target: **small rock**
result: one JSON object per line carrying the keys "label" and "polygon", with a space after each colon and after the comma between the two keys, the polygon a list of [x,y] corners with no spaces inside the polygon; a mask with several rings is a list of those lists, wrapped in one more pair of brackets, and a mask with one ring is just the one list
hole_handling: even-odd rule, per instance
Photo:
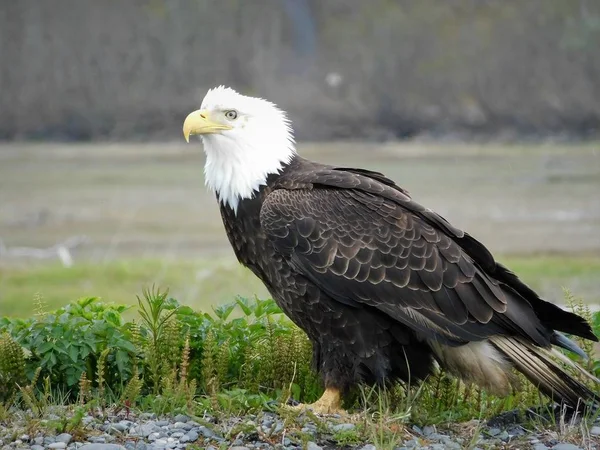
{"label": "small rock", "polygon": [[186,425],[186,423],[182,422],[176,422],[170,427],[176,429],[181,429],[185,427]]}
{"label": "small rock", "polygon": [[552,447],[553,450],[582,450],[580,447],[573,444],[567,443],[560,443]]}
{"label": "small rock", "polygon": [[432,433],[428,436],[427,436],[429,440],[440,441],[441,441],[448,438],[448,437],[438,433]]}
{"label": "small rock", "polygon": [[170,425],[168,420],[160,420],[155,422],[155,425],[161,427]]}
{"label": "small rock", "polygon": [[104,444],[106,443],[106,439],[102,436],[91,436],[87,439],[90,443],[99,444]]}
{"label": "small rock", "polygon": [[310,441],[307,443],[306,450],[322,450],[322,447],[321,447],[314,442],[312,441]]}
{"label": "small rock", "polygon": [[128,426],[122,423],[116,423],[110,425],[107,430],[110,433],[115,431],[121,433],[125,432],[128,428]]}
{"label": "small rock", "polygon": [[503,440],[501,441],[507,442],[510,438],[510,437],[507,431],[503,431],[498,435],[496,436],[497,438]]}
{"label": "small rock", "polygon": [[198,426],[198,430],[204,437],[208,438],[211,438],[215,436],[215,433],[210,429],[204,426],[200,426],[199,428]]}
{"label": "small rock", "polygon": [[148,441],[152,442],[156,441],[161,437],[160,433],[156,432],[154,432],[147,436]]}
{"label": "small rock", "polygon": [[151,422],[149,422],[140,426],[138,430],[137,430],[139,434],[140,435],[146,438],[147,437],[152,433],[153,433],[156,427],[155,423]]}
{"label": "small rock", "polygon": [[487,430],[487,434],[490,436],[496,436],[501,433],[501,430],[498,428],[491,428]]}
{"label": "small rock", "polygon": [[419,447],[419,443],[418,440],[414,439],[412,439],[405,442],[404,441],[404,446],[410,449],[412,448]]}
{"label": "small rock", "polygon": [[273,433],[277,434],[283,431],[284,427],[284,423],[281,421],[277,421],[275,427],[273,431]]}
{"label": "small rock", "polygon": [[446,447],[442,444],[438,444],[433,444],[430,446],[431,450],[445,450]]}
{"label": "small rock", "polygon": [[548,450],[548,447],[542,443],[537,443],[533,445],[533,450]]}
{"label": "small rock", "polygon": [[351,423],[343,423],[341,424],[333,425],[332,430],[335,432],[340,432],[351,431],[355,429],[355,425]]}
{"label": "small rock", "polygon": [[48,445],[48,448],[53,449],[65,449],[67,446],[68,445],[64,442],[55,442],[53,443]]}
{"label": "small rock", "polygon": [[70,443],[72,439],[72,435],[67,433],[62,433],[55,437],[56,442],[65,442],[63,443],[68,444]]}
{"label": "small rock", "polygon": [[593,426],[590,431],[590,434],[594,436],[600,436],[600,426]]}
{"label": "small rock", "polygon": [[30,447],[30,450],[44,450],[44,446],[35,444]]}
{"label": "small rock", "polygon": [[34,443],[39,446],[43,446],[44,442],[44,438],[43,436],[39,436],[35,438],[34,439]]}
{"label": "small rock", "polygon": [[114,444],[106,444],[94,443],[92,444],[86,444],[78,448],[78,450],[127,450],[126,448],[120,445]]}
{"label": "small rock", "polygon": [[25,441],[23,442],[28,442],[30,440],[30,436],[27,434],[23,434],[20,438],[20,440]]}
{"label": "small rock", "polygon": [[48,445],[55,442],[55,438],[52,436],[45,436],[43,439],[43,443],[44,445]]}
{"label": "small rock", "polygon": [[454,441],[447,437],[443,442],[444,445],[446,449],[456,450],[460,450],[462,447],[460,444]]}
{"label": "small rock", "polygon": [[185,435],[184,434],[184,433],[179,431],[177,432],[172,433],[170,437],[173,438],[178,439]]}
{"label": "small rock", "polygon": [[364,446],[359,450],[377,450],[377,448],[372,444],[368,444]]}
{"label": "small rock", "polygon": [[197,440],[199,436],[199,435],[196,431],[192,430],[188,432],[179,440],[184,443],[183,438],[185,438],[188,440],[185,442],[193,442]]}
{"label": "small rock", "polygon": [[435,432],[435,428],[432,426],[428,426],[430,425],[426,426],[425,426],[422,431],[423,431],[423,435],[427,437],[434,433]]}
{"label": "small rock", "polygon": [[417,425],[413,425],[412,428],[412,430],[418,434],[423,435],[423,433],[421,429]]}
{"label": "small rock", "polygon": [[189,421],[189,417],[187,415],[179,414],[172,419],[176,422],[183,422],[185,423]]}
{"label": "small rock", "polygon": [[228,450],[251,450],[248,447],[244,446],[233,446],[228,448],[230,449]]}

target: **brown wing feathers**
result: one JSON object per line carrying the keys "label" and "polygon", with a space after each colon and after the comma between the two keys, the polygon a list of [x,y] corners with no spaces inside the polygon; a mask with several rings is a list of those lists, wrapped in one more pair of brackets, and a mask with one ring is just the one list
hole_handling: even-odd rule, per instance
{"label": "brown wing feathers", "polygon": [[[544,347],[561,343],[554,330],[560,330],[597,340],[584,320],[543,301],[506,268],[496,263],[488,250],[475,239],[450,225],[445,219],[413,202],[406,193],[378,174],[375,178],[369,178],[367,173],[338,171],[330,169],[316,173],[298,173],[293,180],[282,178],[279,189],[270,194],[262,207],[261,224],[279,251],[290,260],[290,264],[332,298],[350,306],[376,308],[412,329],[423,339],[454,346],[495,336],[509,336],[517,341],[498,341],[493,344],[532,380],[537,376],[537,382],[546,391],[554,386],[571,401],[576,392],[585,392],[576,385],[558,385],[555,368],[541,356],[532,356],[534,362],[526,363],[523,355],[532,355],[532,344]],[[553,375],[542,378],[542,370],[549,370]]]}

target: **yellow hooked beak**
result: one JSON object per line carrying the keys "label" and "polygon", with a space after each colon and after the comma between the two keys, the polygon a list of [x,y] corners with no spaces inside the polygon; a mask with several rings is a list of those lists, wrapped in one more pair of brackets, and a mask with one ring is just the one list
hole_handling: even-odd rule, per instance
{"label": "yellow hooked beak", "polygon": [[189,139],[190,135],[201,134],[209,134],[218,132],[222,130],[229,130],[233,127],[211,120],[209,113],[205,110],[196,110],[188,115],[185,120],[183,126],[183,132],[185,140],[189,143]]}

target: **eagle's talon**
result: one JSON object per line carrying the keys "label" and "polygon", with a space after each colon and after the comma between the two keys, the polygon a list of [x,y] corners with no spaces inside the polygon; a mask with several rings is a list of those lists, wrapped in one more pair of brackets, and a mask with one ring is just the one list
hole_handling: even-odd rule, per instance
{"label": "eagle's talon", "polygon": [[323,415],[334,415],[332,414],[347,415],[346,411],[341,408],[341,394],[339,390],[335,388],[327,388],[320,399],[310,404],[306,404],[295,402],[295,405],[285,405],[289,408],[298,411],[302,411],[309,410],[316,414]]}

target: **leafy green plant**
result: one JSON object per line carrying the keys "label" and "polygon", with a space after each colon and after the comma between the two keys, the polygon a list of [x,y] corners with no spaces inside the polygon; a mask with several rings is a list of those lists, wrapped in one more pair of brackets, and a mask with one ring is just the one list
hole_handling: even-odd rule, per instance
{"label": "leafy green plant", "polygon": [[85,370],[91,378],[95,374],[98,358],[104,349],[110,348],[111,352],[107,363],[106,380],[113,385],[118,385],[131,376],[131,358],[137,351],[130,339],[130,334],[124,324],[122,314],[128,307],[121,305],[112,305],[99,302],[97,298],[90,297],[78,300],[52,313],[40,314],[26,320],[4,318],[0,320],[0,330],[7,330],[14,339],[31,353],[26,365],[27,376],[32,379],[37,366],[42,368],[41,378],[49,376],[53,386],[66,391],[76,392],[79,379]]}
{"label": "leafy green plant", "polygon": [[153,393],[158,393],[161,379],[171,371],[175,363],[174,356],[179,352],[173,351],[179,347],[179,326],[175,320],[178,304],[174,299],[168,297],[168,291],[163,292],[153,289],[143,291],[143,297],[138,297],[138,313],[142,319],[144,340],[142,346],[152,382]]}

